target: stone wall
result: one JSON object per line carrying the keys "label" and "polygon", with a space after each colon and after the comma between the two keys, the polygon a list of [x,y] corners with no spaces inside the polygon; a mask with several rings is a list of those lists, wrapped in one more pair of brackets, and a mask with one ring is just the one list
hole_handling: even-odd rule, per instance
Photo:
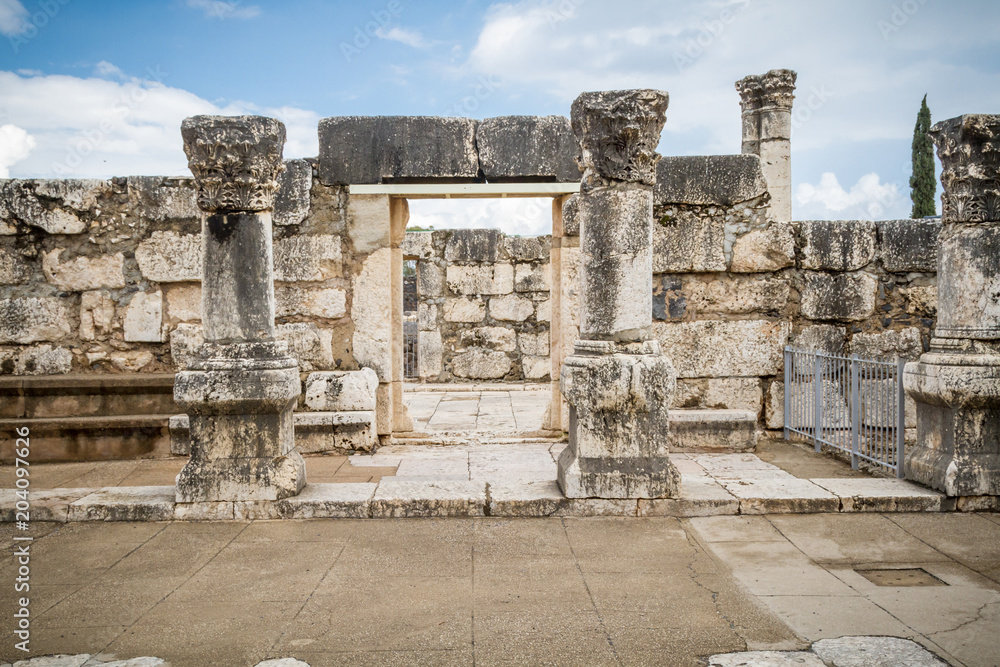
{"label": "stone wall", "polygon": [[417,261],[418,324],[419,330],[418,359],[420,380],[432,382],[483,380],[500,381],[548,381],[550,374],[549,341],[550,300],[550,236],[530,237],[507,236],[498,230],[463,230],[407,233],[403,246],[403,257]]}

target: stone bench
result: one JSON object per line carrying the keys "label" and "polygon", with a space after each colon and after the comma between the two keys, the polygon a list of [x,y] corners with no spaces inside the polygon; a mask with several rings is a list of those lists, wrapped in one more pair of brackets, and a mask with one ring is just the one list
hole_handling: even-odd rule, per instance
{"label": "stone bench", "polygon": [[674,409],[669,411],[670,435],[670,446],[672,451],[724,451],[735,452],[754,451],[757,441],[757,414],[747,410]]}

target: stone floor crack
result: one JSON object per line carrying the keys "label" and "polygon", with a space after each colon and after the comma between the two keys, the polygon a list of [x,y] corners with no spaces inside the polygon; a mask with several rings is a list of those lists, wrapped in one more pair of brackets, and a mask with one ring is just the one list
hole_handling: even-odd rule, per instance
{"label": "stone floor crack", "polygon": [[929,638],[940,634],[954,632],[966,626],[982,620],[982,614],[987,608],[996,605],[1000,605],[1000,602],[992,601],[983,604],[977,611],[975,617],[952,628],[938,631],[924,635]]}
{"label": "stone floor crack", "polygon": [[745,650],[749,647],[746,637],[739,630],[734,620],[729,617],[720,607],[718,597],[720,593],[708,586],[699,580],[700,575],[695,571],[694,566],[698,559],[700,554],[703,553],[711,558],[708,551],[691,533],[692,528],[681,521],[681,527],[684,532],[685,537],[692,549],[692,556],[686,567],[690,572],[690,579],[697,586],[711,593],[712,603],[717,615],[727,622],[734,633],[738,635],[743,642]]}

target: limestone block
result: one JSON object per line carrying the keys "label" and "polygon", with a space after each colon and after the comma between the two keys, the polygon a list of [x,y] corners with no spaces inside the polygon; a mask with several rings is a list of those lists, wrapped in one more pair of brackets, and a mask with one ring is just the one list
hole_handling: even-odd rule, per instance
{"label": "limestone block", "polygon": [[418,330],[425,331],[433,331],[439,329],[438,318],[439,310],[437,305],[423,302],[418,304],[418,312],[417,316],[418,326]]}
{"label": "limestone block", "polygon": [[479,160],[475,144],[476,120],[452,117],[388,116],[352,116],[321,119],[319,126],[319,177],[325,185],[381,183],[384,178],[477,178],[479,170]]}
{"label": "limestone block", "polygon": [[80,326],[79,335],[82,340],[95,340],[99,334],[105,334],[110,333],[114,321],[115,309],[115,302],[106,291],[89,291],[81,294],[80,319]]}
{"label": "limestone block", "polygon": [[306,379],[305,388],[305,402],[310,410],[335,412],[346,411],[374,411],[376,407],[376,393],[379,383],[377,375],[372,369],[364,368],[358,371],[331,371],[311,373]]}
{"label": "limestone block", "polygon": [[277,240],[274,244],[274,280],[279,281],[318,281],[341,276],[342,260],[341,237],[334,235],[298,235]]}
{"label": "limestone block", "polygon": [[166,179],[162,177],[137,176],[127,178],[127,189],[130,208],[135,216],[157,221],[191,219],[200,219],[201,212],[196,203],[196,192],[193,182],[189,179]]}
{"label": "limestone block", "polygon": [[275,287],[275,308],[277,317],[301,316],[334,319],[344,317],[346,313],[346,291],[338,288],[327,288],[313,289],[285,286]]}
{"label": "limestone block", "polygon": [[276,337],[287,343],[290,356],[298,360],[300,368],[305,371],[330,368],[334,363],[332,349],[332,331],[321,329],[314,323],[291,323],[276,326]]}
{"label": "limestone block", "polygon": [[179,324],[170,334],[170,346],[171,358],[178,369],[187,369],[196,358],[196,353],[204,343],[203,330],[201,325],[189,324]]}
{"label": "limestone block", "polygon": [[455,262],[496,263],[500,258],[504,236],[500,230],[492,229],[459,229],[451,232],[445,246],[444,255],[446,261]]}
{"label": "limestone block", "polygon": [[551,303],[550,299],[546,299],[536,302],[536,313],[535,317],[537,322],[542,323],[546,323],[551,321]]}
{"label": "limestone block", "polygon": [[420,330],[418,334],[418,372],[420,378],[432,380],[439,377],[443,369],[443,345],[440,331],[430,331]]}
{"label": "limestone block", "polygon": [[547,356],[530,356],[526,355],[521,357],[523,376],[525,380],[540,380],[549,379],[551,372],[551,359]]}
{"label": "limestone block", "polygon": [[760,410],[763,400],[760,378],[735,378],[708,378],[707,387],[703,400],[703,407],[715,410],[739,410],[752,412],[756,415]]}
{"label": "limestone block", "polygon": [[906,297],[906,312],[926,317],[932,317],[936,314],[937,308],[937,287],[934,285],[909,285],[911,286],[901,287],[899,292]]}
{"label": "limestone block", "polygon": [[534,264],[523,264],[519,263],[515,265],[515,273],[514,284],[516,292],[547,292],[551,290],[550,277],[550,264],[546,263],[541,265]]}
{"label": "limestone block", "polygon": [[562,220],[563,224],[562,235],[566,237],[580,236],[579,199],[579,194],[571,194],[564,202],[562,208]]}
{"label": "limestone block", "polygon": [[99,198],[111,193],[111,181],[95,179],[41,179],[34,181],[36,196],[47,199],[56,200],[58,205],[74,209],[81,212],[89,210],[97,206]]}
{"label": "limestone block", "polygon": [[111,353],[109,359],[114,367],[121,372],[138,372],[145,368],[155,360],[152,353],[147,350],[134,350],[132,351],[120,351]]}
{"label": "limestone block", "polygon": [[505,240],[506,251],[510,258],[516,262],[546,261],[550,258],[551,237],[547,236],[507,236]]}
{"label": "limestone block", "polygon": [[445,301],[444,306],[444,317],[445,321],[452,322],[473,323],[480,322],[485,318],[486,310],[486,306],[484,302],[478,299],[462,297],[463,298],[450,298]]}
{"label": "limestone block", "polygon": [[444,292],[444,273],[442,269],[436,265],[430,262],[419,262],[417,268],[417,292],[419,296],[425,298],[442,296]]}
{"label": "limestone block", "polygon": [[846,328],[833,325],[811,325],[804,328],[798,333],[792,336],[790,343],[794,347],[805,350],[820,351],[830,354],[842,354],[846,336]]}
{"label": "limestone block", "polygon": [[719,451],[738,452],[753,451],[757,443],[757,412],[749,410],[723,409],[686,409],[670,411],[670,428],[669,437],[672,448],[698,449],[704,451]]}
{"label": "limestone block", "polygon": [[391,272],[392,250],[387,247],[376,251],[364,260],[360,274],[352,279],[352,291],[351,318],[354,324],[354,332],[352,340],[354,357],[359,366],[373,368],[383,382],[390,382],[392,375],[391,352],[392,331],[391,320]]}
{"label": "limestone block", "polygon": [[580,173],[576,160],[579,153],[579,144],[573,134],[569,119],[562,116],[506,116],[485,119],[479,122],[476,132],[476,145],[478,150],[481,169],[487,179],[521,178],[526,177],[554,178],[559,182],[579,182]]}
{"label": "limestone block", "polygon": [[881,221],[877,222],[879,257],[885,270],[891,272],[915,272],[920,271],[933,272],[937,271],[937,256],[938,238],[942,225],[940,219],[905,219]]}
{"label": "limestone block", "polygon": [[924,351],[920,329],[914,327],[910,327],[899,331],[885,331],[878,333],[862,333],[854,334],[847,346],[848,353],[857,354],[862,357],[891,359],[898,356],[910,360],[916,360]]}
{"label": "limestone block", "polygon": [[14,225],[17,221],[41,229],[51,234],[78,234],[87,230],[87,223],[79,218],[74,212],[59,207],[51,208],[44,206],[30,186],[34,182],[15,180],[0,181],[0,220],[7,225]]}
{"label": "limestone block", "polygon": [[27,283],[31,275],[31,265],[22,254],[12,247],[4,246],[0,248],[0,285],[15,285]]}
{"label": "limestone block", "polygon": [[795,246],[791,225],[773,220],[765,229],[753,230],[737,238],[733,244],[730,271],[737,273],[762,273],[775,271],[794,265],[795,257]]}
{"label": "limestone block", "polygon": [[511,361],[507,354],[503,352],[474,348],[454,356],[452,363],[452,373],[455,377],[474,379],[501,379],[511,371]]}
{"label": "limestone block", "polygon": [[768,429],[784,429],[784,383],[780,381],[772,381],[768,389],[765,413],[765,422]]}
{"label": "limestone block", "polygon": [[57,341],[71,334],[71,327],[68,307],[62,299],[53,297],[13,297],[0,300],[0,343],[8,343],[27,344],[40,341]]}
{"label": "limestone block", "polygon": [[788,323],[756,320],[745,321],[709,321],[654,323],[653,329],[663,351],[671,360],[679,378],[708,377],[747,377],[777,375],[783,367],[783,350],[789,331]]}
{"label": "limestone block", "polygon": [[724,251],[725,239],[725,229],[724,220],[719,216],[705,218],[689,215],[661,219],[653,223],[653,273],[709,272],[726,270],[726,260]]}
{"label": "limestone block", "polygon": [[422,481],[398,480],[393,477],[384,477],[380,482],[371,501],[372,518],[448,517],[455,516],[484,516],[486,502],[485,484],[481,482],[465,481]]}
{"label": "limestone block", "polygon": [[935,334],[940,337],[983,339],[992,340],[1000,338],[1000,222],[975,222],[971,223],[949,223],[940,235],[939,247],[941,272],[937,277],[938,307]]}
{"label": "limestone block", "polygon": [[160,282],[175,282],[198,281],[202,280],[202,238],[196,234],[181,234],[171,231],[155,231],[145,240],[138,245],[135,252],[135,257],[142,275],[148,280]]}
{"label": "limestone block", "polygon": [[79,256],[66,262],[60,262],[60,257],[65,249],[57,248],[42,255],[42,267],[48,281],[65,291],[83,291],[104,288],[121,288],[126,286],[124,271],[124,255],[120,252],[110,255],[103,255],[96,257]]}
{"label": "limestone block", "polygon": [[802,651],[768,651],[764,650],[713,655],[708,660],[709,667],[747,667],[752,665],[757,666],[778,667],[823,667],[827,665],[813,653]]}
{"label": "limestone block", "polygon": [[803,284],[801,290],[801,312],[804,317],[814,320],[830,320],[853,321],[863,320],[874,314],[877,283],[876,277],[866,273],[854,273],[834,274],[806,272],[803,276]]}
{"label": "limestone block", "polygon": [[272,220],[275,225],[294,225],[299,224],[305,220],[309,213],[312,181],[312,166],[308,161],[300,159],[285,160],[285,169],[278,177],[278,188],[275,198]]}
{"label": "limestone block", "polygon": [[477,347],[505,352],[512,352],[517,348],[515,331],[509,328],[492,326],[494,327],[482,327],[461,331],[460,342],[461,347]]}
{"label": "limestone block", "polygon": [[822,664],[834,665],[838,667],[860,667],[864,665],[906,665],[912,667],[945,667],[946,664],[913,640],[896,637],[874,636],[849,636],[835,639],[822,639],[813,643],[812,650],[819,658]]}
{"label": "limestone block", "polygon": [[73,353],[68,349],[47,344],[22,348],[0,348],[0,375],[49,375],[69,373],[72,369]]}
{"label": "limestone block", "polygon": [[163,288],[164,297],[166,305],[168,319],[177,322],[197,322],[202,320],[202,291],[200,285],[178,284],[176,285],[168,285]]}
{"label": "limestone block", "polygon": [[778,312],[783,311],[788,301],[790,286],[786,280],[779,278],[734,277],[729,279],[715,279],[705,282],[696,280],[688,281],[684,284],[683,292],[686,299],[687,309],[699,313],[719,313],[740,314]]}
{"label": "limestone block", "polygon": [[549,354],[549,331],[535,334],[531,333],[519,333],[517,337],[518,343],[518,347],[523,355],[546,356]]}
{"label": "limestone block", "polygon": [[501,295],[510,294],[513,290],[513,266],[507,262],[493,265],[472,265],[468,266],[448,265],[446,272],[446,280],[449,288],[455,293],[461,295]]}
{"label": "limestone block", "polygon": [[162,294],[159,290],[152,293],[139,292],[133,295],[125,309],[124,322],[124,340],[130,342],[162,342],[164,338],[162,330]]}
{"label": "limestone block", "polygon": [[531,300],[512,294],[504,296],[491,298],[489,302],[489,307],[490,315],[494,320],[505,321],[521,322],[529,318],[534,313],[534,306]]}
{"label": "limestone block", "polygon": [[656,166],[656,183],[654,187],[654,206],[677,204],[722,206],[728,207],[763,195],[768,190],[761,168],[760,157],[750,154],[691,156],[664,156]]}
{"label": "limestone block", "polygon": [[404,258],[429,259],[435,256],[435,252],[433,242],[433,232],[429,231],[407,231],[401,246]]}
{"label": "limestone block", "polygon": [[386,195],[352,195],[348,197],[347,210],[347,230],[356,255],[361,255],[371,253],[381,248],[391,247],[391,201]]}
{"label": "limestone block", "polygon": [[797,226],[801,244],[802,268],[819,270],[852,271],[859,269],[871,263],[875,257],[875,248],[876,228],[874,222],[865,220],[819,220],[798,222]]}

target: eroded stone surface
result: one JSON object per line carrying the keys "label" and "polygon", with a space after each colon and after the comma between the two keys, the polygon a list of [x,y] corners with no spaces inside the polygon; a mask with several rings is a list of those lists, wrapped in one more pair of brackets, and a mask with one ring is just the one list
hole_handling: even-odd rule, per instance
{"label": "eroded stone surface", "polygon": [[803,275],[803,284],[801,298],[801,311],[806,318],[816,320],[830,320],[853,321],[862,320],[871,316],[874,312],[877,286],[877,279],[868,273],[851,273],[835,274],[808,272]]}
{"label": "eroded stone surface", "polygon": [[372,369],[366,368],[359,371],[336,371],[311,373],[305,381],[305,401],[310,410],[323,411],[352,411],[361,410],[372,411],[376,409],[376,392],[378,385],[378,377]]}
{"label": "eroded stone surface", "polygon": [[42,255],[42,268],[49,282],[66,291],[82,291],[103,288],[121,288],[126,286],[124,272],[124,257],[122,253],[93,257],[79,256],[65,261],[61,259],[65,249],[57,248]]}
{"label": "eroded stone surface", "polygon": [[569,119],[562,116],[505,116],[485,119],[479,122],[476,132],[476,141],[481,169],[488,180],[523,177],[553,177],[560,182],[577,182],[581,176],[576,162],[579,146],[573,134]]}

